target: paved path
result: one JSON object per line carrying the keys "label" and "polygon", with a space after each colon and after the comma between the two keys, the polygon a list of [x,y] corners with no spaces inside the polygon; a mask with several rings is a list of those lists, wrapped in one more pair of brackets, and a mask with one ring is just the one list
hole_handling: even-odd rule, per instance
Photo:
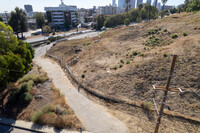
{"label": "paved path", "polygon": [[60,91],[64,94],[69,105],[75,113],[76,115],[81,121],[86,129],[87,130],[96,133],[124,133],[128,132],[128,130],[127,126],[115,117],[108,113],[106,108],[97,104],[90,100],[86,97],[79,93],[78,92],[72,84],[59,65],[55,62],[50,59],[46,58],[38,57],[33,60],[38,64],[38,65],[42,67],[44,71],[46,71],[48,75],[52,80],[56,87],[60,89]]}

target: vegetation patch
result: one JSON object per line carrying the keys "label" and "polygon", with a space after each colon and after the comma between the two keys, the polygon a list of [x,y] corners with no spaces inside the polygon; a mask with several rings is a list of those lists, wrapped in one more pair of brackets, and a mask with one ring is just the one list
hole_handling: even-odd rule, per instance
{"label": "vegetation patch", "polygon": [[178,38],[178,35],[175,33],[171,35],[172,39]]}

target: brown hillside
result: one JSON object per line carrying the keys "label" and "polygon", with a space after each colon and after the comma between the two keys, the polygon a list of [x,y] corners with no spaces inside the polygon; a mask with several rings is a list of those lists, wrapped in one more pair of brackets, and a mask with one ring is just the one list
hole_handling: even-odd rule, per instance
{"label": "brown hillside", "polygon": [[[152,85],[164,86],[166,83],[172,58],[171,54],[177,54],[178,58],[175,69],[174,77],[171,84],[171,87],[180,87],[184,92],[180,94],[173,94],[169,93],[166,109],[169,106],[171,110],[191,116],[200,118],[200,99],[193,91],[200,94],[200,17],[200,13],[192,14],[182,13],[173,15],[172,15],[163,19],[160,19],[145,23],[140,24],[136,26],[122,27],[117,27],[107,31],[99,37],[80,39],[82,40],[75,40],[63,42],[58,44],[47,53],[58,56],[62,56],[69,65],[73,73],[88,86],[102,92],[116,97],[120,96],[135,100],[152,101],[153,95]],[[164,92],[158,91],[155,98],[159,103]],[[176,33],[179,37],[172,40],[172,35]],[[81,76],[84,72],[86,78],[82,79]],[[183,32],[187,33],[187,37],[183,35]],[[186,84],[187,83],[192,88],[189,88]]]}

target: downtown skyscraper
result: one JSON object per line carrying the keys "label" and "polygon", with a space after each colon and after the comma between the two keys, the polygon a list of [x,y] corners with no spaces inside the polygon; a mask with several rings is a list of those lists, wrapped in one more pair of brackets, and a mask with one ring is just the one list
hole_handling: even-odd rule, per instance
{"label": "downtown skyscraper", "polygon": [[159,0],[154,0],[153,5],[153,6],[157,7],[158,1]]}
{"label": "downtown skyscraper", "polygon": [[153,0],[147,0],[147,3],[151,5],[152,1]]}

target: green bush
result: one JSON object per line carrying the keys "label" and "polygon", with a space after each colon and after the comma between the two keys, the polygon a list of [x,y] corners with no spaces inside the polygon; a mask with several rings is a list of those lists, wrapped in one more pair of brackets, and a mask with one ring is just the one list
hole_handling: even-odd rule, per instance
{"label": "green bush", "polygon": [[145,102],[143,103],[143,107],[146,111],[147,110],[151,111],[153,103],[152,105],[152,102]]}
{"label": "green bush", "polygon": [[25,93],[21,95],[19,99],[21,104],[27,104],[31,102],[33,98],[33,97],[30,93],[26,92]]}
{"label": "green bush", "polygon": [[182,33],[183,36],[187,36],[187,33],[185,32]]}
{"label": "green bush", "polygon": [[165,53],[164,52],[163,57],[167,57],[167,54]]}
{"label": "green bush", "polygon": [[127,61],[126,64],[130,64],[130,61]]}
{"label": "green bush", "polygon": [[85,74],[82,74],[81,77],[84,78],[85,78]]}
{"label": "green bush", "polygon": [[167,32],[169,30],[165,29],[164,28],[163,32]]}
{"label": "green bush", "polygon": [[123,59],[122,58],[120,61],[123,65],[124,63]]}
{"label": "green bush", "polygon": [[144,56],[144,53],[140,53],[140,56]]}
{"label": "green bush", "polygon": [[47,39],[51,42],[55,42],[56,41],[56,37],[51,37]]}
{"label": "green bush", "polygon": [[174,39],[179,37],[178,36],[176,33],[175,33],[170,36]]}
{"label": "green bush", "polygon": [[35,112],[31,119],[31,121],[35,123],[39,123],[40,125],[39,119],[43,114],[43,112],[42,111],[38,111],[36,112]]}
{"label": "green bush", "polygon": [[129,19],[125,19],[124,24],[124,25],[129,26],[130,24],[130,20]]}
{"label": "green bush", "polygon": [[137,51],[133,51],[132,53],[135,57],[136,55],[137,57],[138,53]]}
{"label": "green bush", "polygon": [[48,40],[47,42],[47,46],[48,45],[52,42]]}
{"label": "green bush", "polygon": [[26,92],[29,92],[30,88],[29,90],[29,86],[27,82],[25,82],[21,85],[20,92],[22,94]]}
{"label": "green bush", "polygon": [[117,70],[117,66],[114,66],[113,69],[116,70]]}
{"label": "green bush", "polygon": [[121,64],[120,63],[119,68],[122,68],[123,66],[123,64]]}

